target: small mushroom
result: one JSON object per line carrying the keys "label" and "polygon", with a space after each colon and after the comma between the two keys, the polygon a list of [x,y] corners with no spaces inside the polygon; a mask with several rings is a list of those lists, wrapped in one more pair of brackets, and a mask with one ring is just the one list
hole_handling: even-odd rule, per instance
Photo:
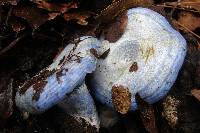
{"label": "small mushroom", "polygon": [[[64,110],[67,114],[71,116],[77,125],[82,125],[83,127],[93,128],[93,129],[98,131],[100,127],[100,122],[96,108],[94,101],[88,90],[84,82],[81,86],[75,88],[72,93],[68,94],[67,95],[63,101],[58,104],[58,106]],[[89,124],[89,127],[88,126]]]}
{"label": "small mushroom", "polygon": [[95,70],[96,66],[96,57],[91,53],[91,49],[98,49],[99,41],[95,38],[86,36],[80,38],[79,42],[75,43],[68,44],[60,54],[51,65],[43,70],[37,75],[32,78],[21,86],[16,94],[16,99],[15,99],[17,107],[19,107],[21,111],[26,111],[32,113],[41,113],[63,100],[66,95],[67,94],[73,91],[74,88],[82,83],[87,73],[90,73]]}
{"label": "small mushroom", "polygon": [[186,42],[179,32],[173,29],[166,19],[159,14],[149,9],[139,7],[128,10],[127,14],[128,18],[127,26],[123,35],[118,41],[114,43],[110,43],[106,40],[102,41],[103,48],[109,49],[109,53],[105,59],[99,59],[97,65],[96,69],[92,76],[90,84],[96,99],[105,104],[111,107],[113,107],[119,112],[123,114],[130,110],[134,110],[137,108],[137,104],[135,100],[135,94],[137,93],[147,102],[151,104],[159,100],[165,96],[174,83],[177,77],[179,71],[183,63],[186,52]]}

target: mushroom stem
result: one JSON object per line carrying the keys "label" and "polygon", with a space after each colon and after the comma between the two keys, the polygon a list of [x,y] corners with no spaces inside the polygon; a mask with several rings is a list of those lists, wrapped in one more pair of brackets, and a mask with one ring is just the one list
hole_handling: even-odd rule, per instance
{"label": "mushroom stem", "polygon": [[104,128],[109,128],[113,126],[120,120],[119,115],[116,111],[111,108],[108,107],[103,105],[99,105],[97,108],[99,113],[100,121],[100,126]]}
{"label": "mushroom stem", "polygon": [[85,124],[90,126],[96,128],[97,132],[99,130],[100,122],[96,108],[95,104],[92,97],[89,92],[85,83],[82,83],[82,85],[78,87],[77,87],[69,94],[67,94],[67,95],[63,101],[58,104],[58,106],[64,110],[68,115],[72,116],[76,122],[77,125],[81,125],[84,126]]}

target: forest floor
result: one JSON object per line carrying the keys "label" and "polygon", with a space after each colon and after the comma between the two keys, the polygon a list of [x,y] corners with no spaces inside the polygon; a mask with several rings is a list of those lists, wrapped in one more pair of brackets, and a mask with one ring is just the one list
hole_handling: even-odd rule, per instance
{"label": "forest floor", "polygon": [[[153,105],[157,132],[168,133],[175,132],[196,133],[200,133],[200,43],[200,0],[157,0],[153,1],[143,0],[136,0],[140,2],[130,2],[130,0],[122,0],[121,6],[115,3],[118,0],[79,0],[68,2],[61,0],[61,3],[51,2],[50,4],[41,0],[34,0],[30,1],[24,0],[1,0],[0,3],[0,132],[3,133],[37,133],[78,132],[86,132],[79,127],[74,126],[73,123],[69,124],[66,114],[60,111],[58,107],[54,107],[42,114],[38,115],[33,115],[20,112],[15,105],[14,98],[19,85],[21,85],[44,68],[51,64],[55,57],[60,51],[72,39],[84,35],[94,35],[98,37],[102,32],[106,32],[106,25],[113,26],[116,20],[113,16],[125,9],[141,6],[155,10],[166,17],[175,29],[179,31],[185,38],[187,42],[187,54],[183,65],[176,81],[172,88],[166,97],[157,103]],[[100,128],[100,133],[106,133],[110,132],[115,133],[132,133],[147,132],[148,128],[141,119],[140,110],[124,115],[120,115],[120,119],[116,124],[109,128]],[[108,35],[111,40],[116,39]]]}

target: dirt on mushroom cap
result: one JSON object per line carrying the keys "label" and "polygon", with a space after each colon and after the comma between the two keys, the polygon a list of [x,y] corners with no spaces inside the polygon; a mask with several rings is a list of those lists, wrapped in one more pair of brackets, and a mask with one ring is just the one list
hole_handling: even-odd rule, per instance
{"label": "dirt on mushroom cap", "polygon": [[114,106],[116,110],[122,114],[126,114],[130,108],[131,104],[131,94],[128,89],[129,88],[122,87],[124,86],[118,85],[120,86],[113,86],[112,89],[112,101]]}

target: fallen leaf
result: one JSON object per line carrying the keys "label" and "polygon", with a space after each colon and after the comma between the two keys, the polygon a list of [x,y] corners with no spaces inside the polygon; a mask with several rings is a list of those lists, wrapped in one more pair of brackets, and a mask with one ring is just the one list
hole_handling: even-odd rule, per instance
{"label": "fallen leaf", "polygon": [[200,17],[195,16],[195,15],[190,12],[182,11],[179,15],[179,17],[178,22],[182,24],[190,30],[193,31],[197,28],[200,27]]}
{"label": "fallen leaf", "polygon": [[110,21],[114,19],[117,16],[126,10],[137,6],[146,7],[150,6],[154,3],[153,0],[115,0],[115,1],[100,12],[95,18],[100,21],[105,23]]}
{"label": "fallen leaf", "polygon": [[17,5],[18,0],[1,0],[0,3],[0,5],[10,4],[13,5]]}
{"label": "fallen leaf", "polygon": [[52,13],[48,13],[49,17],[48,21],[49,20],[51,20],[55,18],[61,14],[59,13],[54,12]]}
{"label": "fallen leaf", "polygon": [[110,51],[110,48],[104,52],[104,53],[97,58],[101,59],[105,59],[108,55]]}
{"label": "fallen leaf", "polygon": [[64,13],[70,9],[72,8],[76,8],[78,7],[77,3],[73,2],[65,3],[50,3],[43,0],[33,0],[34,3],[36,3],[38,8],[46,9],[47,10],[51,12],[57,12]]}
{"label": "fallen leaf", "polygon": [[200,43],[198,44],[197,45],[197,49],[200,50]]}
{"label": "fallen leaf", "polygon": [[135,99],[136,97],[136,101],[138,104],[138,108],[140,113],[140,117],[142,120],[143,124],[148,132],[151,133],[158,133],[157,127],[156,124],[156,120],[154,112],[154,109],[152,105],[150,105],[142,99],[139,95],[140,94],[136,94]]}
{"label": "fallen leaf", "polygon": [[92,53],[97,59],[99,56],[97,52],[96,49],[92,48],[90,50],[91,55]]}
{"label": "fallen leaf", "polygon": [[192,31],[184,25],[180,23],[174,19],[171,20],[173,21],[171,21],[173,25],[175,28],[175,29],[179,30],[183,30],[184,32],[189,33],[196,37],[196,38],[200,39],[200,36],[194,32]]}
{"label": "fallen leaf", "polygon": [[36,29],[41,25],[43,24],[48,20],[52,18],[47,14],[43,13],[40,9],[34,7],[28,6],[15,6],[12,11],[12,14],[16,16],[24,19],[28,21],[28,22],[32,28]]}
{"label": "fallen leaf", "polygon": [[191,94],[200,101],[200,90],[198,89],[193,89],[192,91],[191,89]]}
{"label": "fallen leaf", "polygon": [[76,12],[74,13],[65,13],[64,15],[64,19],[67,21],[73,20],[77,20],[77,23],[81,25],[86,25],[89,23],[85,20],[90,17],[93,13],[89,12]]}
{"label": "fallen leaf", "polygon": [[110,42],[116,42],[123,34],[126,27],[128,21],[128,17],[127,17],[126,13],[126,12],[122,14],[124,15],[122,15],[118,17],[117,17],[116,21],[115,21],[107,26],[106,27],[104,31],[105,37],[105,39],[109,41]]}

